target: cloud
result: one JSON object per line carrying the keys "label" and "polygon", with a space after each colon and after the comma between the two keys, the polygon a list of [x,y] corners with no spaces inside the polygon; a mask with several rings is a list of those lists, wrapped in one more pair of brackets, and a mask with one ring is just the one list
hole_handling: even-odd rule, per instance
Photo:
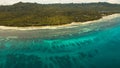
{"label": "cloud", "polygon": [[117,3],[120,4],[120,0],[107,0],[107,2],[113,3]]}
{"label": "cloud", "polygon": [[14,0],[0,0],[0,4],[4,5],[11,4],[21,1],[22,0],[16,0],[18,1]]}

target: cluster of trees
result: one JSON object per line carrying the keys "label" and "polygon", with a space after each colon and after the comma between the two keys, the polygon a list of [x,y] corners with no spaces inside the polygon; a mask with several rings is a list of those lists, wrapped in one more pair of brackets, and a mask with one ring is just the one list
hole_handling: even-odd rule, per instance
{"label": "cluster of trees", "polygon": [[43,26],[50,25],[58,25],[65,24],[73,22],[81,22],[93,20],[101,18],[103,15],[107,15],[115,13],[120,13],[120,4],[116,4],[102,3],[88,3],[76,4],[72,3],[68,4],[45,4],[29,3],[24,3],[20,2],[13,5],[1,6],[0,7],[0,25],[11,26],[41,26],[45,25]]}

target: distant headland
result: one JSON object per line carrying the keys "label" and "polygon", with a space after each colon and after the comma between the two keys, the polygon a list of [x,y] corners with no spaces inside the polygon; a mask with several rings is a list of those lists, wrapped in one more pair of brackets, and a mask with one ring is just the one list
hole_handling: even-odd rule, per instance
{"label": "distant headland", "polygon": [[120,13],[120,4],[112,4],[104,2],[96,3],[80,3],[82,4],[77,3],[61,4],[44,4],[30,3],[26,3],[21,2],[17,3],[13,5],[0,6],[0,26],[10,26],[19,27],[36,26],[49,26],[58,25],[69,24],[73,22],[83,22],[95,20],[102,18],[103,16],[112,15],[110,14]]}

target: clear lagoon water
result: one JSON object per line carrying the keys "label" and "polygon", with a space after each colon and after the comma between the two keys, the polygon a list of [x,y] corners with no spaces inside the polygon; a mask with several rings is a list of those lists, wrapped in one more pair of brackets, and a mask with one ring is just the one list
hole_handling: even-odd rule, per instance
{"label": "clear lagoon water", "polygon": [[0,68],[120,68],[120,16],[112,19],[104,20],[89,24],[83,25],[76,25],[72,28],[56,29],[47,29],[31,30],[27,31],[11,30],[0,30]]}

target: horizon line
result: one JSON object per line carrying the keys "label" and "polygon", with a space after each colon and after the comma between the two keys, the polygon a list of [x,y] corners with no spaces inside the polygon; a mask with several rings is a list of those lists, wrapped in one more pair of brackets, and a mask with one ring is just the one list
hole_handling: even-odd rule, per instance
{"label": "horizon line", "polygon": [[80,2],[82,3],[73,2],[61,3],[45,3],[33,2],[26,2],[21,1],[11,4],[0,4],[0,6],[4,6],[13,5],[19,3],[31,3],[35,4],[33,3],[40,4],[83,4],[96,3],[105,3],[112,4],[116,4],[120,5],[119,3],[115,3],[105,2]]}

